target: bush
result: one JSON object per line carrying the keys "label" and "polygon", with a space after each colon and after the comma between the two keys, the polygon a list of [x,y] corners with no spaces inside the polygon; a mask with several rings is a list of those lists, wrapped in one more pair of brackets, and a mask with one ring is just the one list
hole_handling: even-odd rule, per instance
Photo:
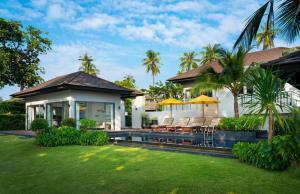
{"label": "bush", "polygon": [[25,100],[15,99],[10,99],[12,100],[8,100],[1,102],[0,103],[0,113],[3,114],[8,114],[6,113],[15,114],[25,114]]}
{"label": "bush", "polygon": [[46,120],[42,118],[38,118],[34,119],[31,123],[31,130],[36,131],[40,131],[44,130],[48,128],[48,124],[47,120]]}
{"label": "bush", "polygon": [[72,118],[67,118],[63,120],[61,124],[62,126],[66,126],[76,128],[76,120]]}
{"label": "bush", "polygon": [[81,131],[71,127],[63,126],[65,127],[55,128],[50,128],[47,130],[43,131],[37,135],[36,139],[36,143],[39,145],[48,147],[52,147],[66,145],[94,145],[98,146],[106,144],[108,140],[108,136],[107,136],[106,132],[100,131],[102,132],[97,132]]}
{"label": "bush", "polygon": [[228,130],[241,131],[245,131],[258,130],[261,125],[262,125],[263,119],[259,117],[247,116],[241,116],[243,117],[235,118],[222,118],[219,123],[218,128],[222,130]]}
{"label": "bush", "polygon": [[106,132],[102,131],[92,131],[90,132],[82,132],[79,141],[80,145],[91,145],[100,146],[106,144],[108,141],[108,137]]}
{"label": "bush", "polygon": [[25,130],[25,115],[23,114],[0,114],[0,130]]}
{"label": "bush", "polygon": [[280,155],[278,152],[277,148],[273,144],[269,145],[267,142],[263,141],[256,143],[250,143],[240,142],[234,145],[233,150],[232,150],[234,155],[240,160],[244,162],[248,163],[257,167],[262,168],[273,170],[283,170],[287,168],[290,164],[288,160]]}
{"label": "bush", "polygon": [[96,128],[97,122],[95,120],[89,119],[81,119],[80,122],[80,128],[84,130],[87,130],[92,128]]}

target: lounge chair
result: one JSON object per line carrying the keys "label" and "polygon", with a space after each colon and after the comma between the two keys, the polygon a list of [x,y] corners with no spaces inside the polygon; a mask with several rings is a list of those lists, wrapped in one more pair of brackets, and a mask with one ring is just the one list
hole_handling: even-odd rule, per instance
{"label": "lounge chair", "polygon": [[203,127],[203,124],[205,120],[206,119],[204,119],[201,117],[195,117],[191,118],[191,119],[189,123],[190,124],[186,126],[182,126],[182,132],[192,133],[193,132],[197,132],[201,127],[202,125]]}
{"label": "lounge chair", "polygon": [[220,118],[214,118],[210,121],[212,122],[207,126],[206,133],[209,134],[213,134],[217,125],[219,124]]}
{"label": "lounge chair", "polygon": [[152,131],[164,131],[166,130],[166,126],[172,126],[172,125],[174,118],[166,118],[162,121],[164,122],[160,125],[155,125],[150,127],[154,130]]}
{"label": "lounge chair", "polygon": [[205,118],[203,125],[200,127],[200,131],[201,133],[205,133],[209,127],[209,125],[210,127],[213,119],[214,118]]}
{"label": "lounge chair", "polygon": [[190,118],[188,117],[182,117],[181,119],[180,117],[176,125],[174,126],[166,126],[166,127],[168,131],[172,131],[174,132],[180,129],[184,126],[188,126],[188,124],[190,120]]}

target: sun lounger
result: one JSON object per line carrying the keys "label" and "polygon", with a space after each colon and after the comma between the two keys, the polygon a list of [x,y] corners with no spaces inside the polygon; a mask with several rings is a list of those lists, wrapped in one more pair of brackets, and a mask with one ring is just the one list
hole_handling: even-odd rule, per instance
{"label": "sun lounger", "polygon": [[192,119],[191,117],[189,124],[186,126],[182,126],[182,132],[190,133],[194,132],[198,132],[196,131],[199,130],[203,124],[205,120],[206,119],[204,119],[201,117],[193,117]]}
{"label": "sun lounger", "polygon": [[167,130],[170,131],[176,131],[180,129],[184,126],[187,126],[190,120],[190,118],[188,117],[182,117],[181,119],[180,117],[176,125],[174,126],[166,126]]}
{"label": "sun lounger", "polygon": [[172,126],[172,125],[174,118],[166,118],[162,121],[164,122],[160,125],[155,125],[150,127],[154,130],[152,131],[166,131],[166,126]]}

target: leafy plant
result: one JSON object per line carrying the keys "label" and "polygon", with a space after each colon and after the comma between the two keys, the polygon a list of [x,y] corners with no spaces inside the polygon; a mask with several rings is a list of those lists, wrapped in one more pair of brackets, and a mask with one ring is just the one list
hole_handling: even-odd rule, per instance
{"label": "leafy plant", "polygon": [[48,124],[47,120],[46,120],[42,118],[38,118],[34,119],[31,123],[31,130],[35,131],[39,131],[37,132],[44,130],[48,128]]}
{"label": "leafy plant", "polygon": [[146,70],[147,73],[151,72],[151,73],[153,80],[153,87],[155,83],[155,75],[159,74],[160,72],[160,65],[161,67],[160,59],[160,55],[159,53],[152,50],[148,50],[146,53],[146,58],[143,59],[143,65],[145,66]]}
{"label": "leafy plant", "polygon": [[0,114],[0,130],[24,130],[25,128],[25,115],[23,114]]}
{"label": "leafy plant", "polygon": [[146,113],[142,113],[142,126],[143,128],[148,126],[149,124],[150,126],[150,122],[151,122],[148,114]]}
{"label": "leafy plant", "polygon": [[201,62],[199,61],[201,60],[196,58],[197,54],[193,51],[191,52],[184,52],[184,56],[180,58],[181,63],[180,64],[180,69],[181,67],[180,73],[188,71],[190,71],[190,70],[198,67],[198,64],[196,63]]}
{"label": "leafy plant", "polygon": [[263,124],[262,122],[262,118],[260,117],[247,116],[243,116],[239,118],[222,118],[219,123],[218,128],[222,130],[230,130],[241,131],[258,130],[261,125]]}
{"label": "leafy plant", "polygon": [[62,121],[61,125],[64,126],[66,126],[76,128],[76,120],[73,118],[66,118]]}
{"label": "leafy plant", "polygon": [[87,56],[89,55],[86,53],[81,57],[80,56],[79,60],[82,61],[81,65],[79,69],[79,70],[91,75],[97,76],[98,73],[99,75],[99,71],[96,67],[92,62],[93,60],[91,56]]}
{"label": "leafy plant", "polygon": [[80,128],[84,130],[87,130],[92,128],[96,128],[97,122],[95,120],[89,119],[81,119],[80,122]]}
{"label": "leafy plant", "polygon": [[80,137],[79,144],[82,145],[93,145],[98,146],[105,145],[108,141],[108,137],[106,132],[102,131],[93,131],[89,132],[82,132]]}
{"label": "leafy plant", "polygon": [[277,146],[275,146],[264,141],[261,141],[257,143],[252,143],[240,142],[236,143],[233,148],[233,154],[240,160],[260,168],[264,168],[272,170],[283,170],[287,168],[290,164],[289,160],[281,155],[277,149]]}

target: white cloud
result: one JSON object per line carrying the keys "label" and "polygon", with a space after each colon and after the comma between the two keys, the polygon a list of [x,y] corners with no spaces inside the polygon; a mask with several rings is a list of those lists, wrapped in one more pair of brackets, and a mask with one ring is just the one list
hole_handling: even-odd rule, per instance
{"label": "white cloud", "polygon": [[91,29],[97,29],[108,26],[113,26],[121,22],[123,20],[106,14],[102,14],[98,13],[85,18],[79,19],[79,21],[69,25],[72,29],[80,30]]}

